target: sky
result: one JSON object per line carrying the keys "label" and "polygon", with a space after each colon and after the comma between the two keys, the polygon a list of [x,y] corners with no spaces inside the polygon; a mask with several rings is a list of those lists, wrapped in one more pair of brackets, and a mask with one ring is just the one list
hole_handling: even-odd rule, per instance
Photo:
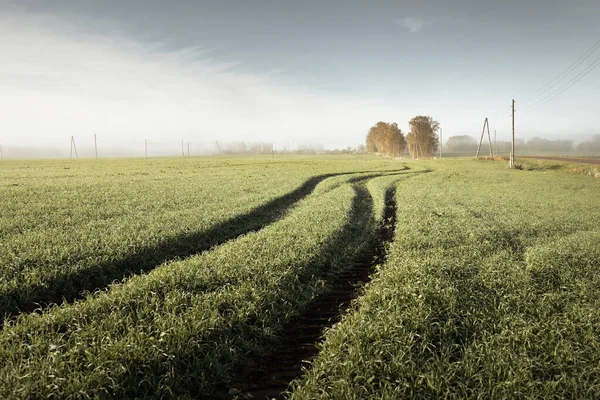
{"label": "sky", "polygon": [[69,149],[71,135],[83,147],[92,145],[95,133],[102,149],[142,149],[146,138],[156,147],[179,147],[182,140],[196,146],[211,146],[214,141],[261,141],[289,147],[294,143],[319,143],[330,149],[362,143],[369,128],[378,121],[396,122],[406,133],[409,119],[417,115],[430,115],[441,123],[444,137],[461,134],[479,135],[486,116],[501,140],[509,140],[511,128],[510,101],[516,99],[516,137],[583,140],[599,132],[600,68],[592,70],[573,86],[542,106],[536,106],[600,57],[600,48],[560,83],[545,92],[536,93],[600,40],[600,0],[549,2],[545,0],[427,0],[413,1],[171,0],[0,0],[0,146],[54,146]]}

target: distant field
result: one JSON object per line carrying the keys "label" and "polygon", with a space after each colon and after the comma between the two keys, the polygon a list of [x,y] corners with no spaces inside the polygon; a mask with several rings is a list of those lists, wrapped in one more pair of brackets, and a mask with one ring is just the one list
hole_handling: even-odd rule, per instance
{"label": "distant field", "polygon": [[[233,398],[276,396],[292,382],[288,396],[302,398],[507,397],[600,397],[600,208],[600,179],[533,164],[536,168],[509,171],[505,162],[462,160],[394,161],[368,156],[281,157],[6,162],[0,163],[0,313],[5,321],[0,337],[0,398],[192,397]],[[356,297],[348,310],[340,314],[336,301]],[[371,274],[372,281],[351,295],[352,287]],[[315,358],[301,375],[302,358]]]}
{"label": "distant field", "polygon": [[580,163],[589,164],[600,165],[600,157],[569,157],[547,156],[522,156],[525,158],[538,159],[543,160],[556,161],[572,163]]}

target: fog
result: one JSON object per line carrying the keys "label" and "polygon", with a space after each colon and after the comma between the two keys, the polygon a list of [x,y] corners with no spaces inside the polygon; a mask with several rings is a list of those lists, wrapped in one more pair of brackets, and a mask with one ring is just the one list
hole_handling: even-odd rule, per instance
{"label": "fog", "polygon": [[[333,147],[326,147],[317,142],[293,141],[268,142],[264,141],[228,141],[224,140],[206,141],[199,140],[193,141],[179,140],[165,141],[151,140],[136,142],[128,141],[104,143],[101,136],[97,135],[97,154],[99,158],[188,157],[219,155],[251,155],[320,154],[328,152],[354,151],[363,147],[364,143],[349,143],[345,146]],[[579,134],[562,137],[553,135],[547,137],[515,138],[515,151],[517,155],[563,155],[600,156],[600,134],[592,135]],[[71,147],[71,138],[67,137],[60,145],[23,146],[19,145],[2,145],[2,160],[21,159],[39,159],[96,158],[96,150],[93,137],[74,136],[75,147]],[[443,140],[443,153],[449,156],[475,156],[481,135],[470,134],[445,134]],[[502,140],[494,141],[493,132],[491,136],[493,149],[500,155],[509,155],[511,146],[510,141]],[[487,134],[481,144],[481,155],[489,154]]]}
{"label": "fog", "polygon": [[[515,137],[515,152],[518,157],[519,154],[526,155],[596,155],[600,156],[600,134],[594,135],[577,135],[578,140],[574,139],[575,135],[562,137],[554,135],[549,138],[545,138],[537,136],[527,139]],[[471,154],[475,155],[479,146],[481,136],[467,135],[450,135],[444,142],[444,150],[446,154],[466,155]],[[491,138],[492,151],[501,155],[506,155],[510,154],[512,142],[503,140],[495,140],[492,133]],[[481,142],[481,155],[489,154],[490,142],[486,134]]]}
{"label": "fog", "polygon": [[[279,64],[259,52],[243,52],[244,48],[231,48],[226,57],[219,50],[222,45],[191,37],[193,44],[176,45],[164,38],[132,33],[129,26],[110,20],[100,21],[90,16],[71,17],[20,9],[19,2],[12,2],[16,6],[0,8],[0,143],[3,159],[76,157],[71,152],[71,139],[73,135],[79,158],[96,157],[93,135],[97,135],[98,157],[163,157],[188,155],[195,156],[215,154],[264,154],[267,147],[274,153],[314,153],[363,145],[369,128],[378,121],[393,121],[407,134],[409,120],[418,115],[430,115],[442,125],[445,140],[451,136],[468,135],[478,140],[484,118],[489,117],[492,131],[497,128],[499,147],[510,138],[510,117],[507,107],[514,95],[502,78],[488,86],[488,77],[477,75],[472,58],[450,68],[439,62],[408,63],[403,59],[386,59],[383,55],[408,53],[396,50],[370,55],[367,51],[375,41],[344,43],[346,49],[368,45],[348,60],[328,55],[339,47],[320,36],[313,37],[307,52],[279,42],[275,34],[269,35],[273,42],[272,54],[284,58]],[[562,96],[556,106],[569,112],[556,112],[551,108],[530,109],[517,97],[517,151],[584,153],[595,146],[581,144],[592,140],[596,123],[595,91],[582,86],[578,96]],[[415,46],[415,53],[425,57],[418,42],[429,35],[437,41],[444,36],[422,20],[407,17],[391,19],[389,29],[408,46]],[[526,73],[510,85],[532,91],[556,72],[552,69],[539,76],[540,83]],[[545,142],[533,147],[536,136],[543,141],[572,141],[572,147]],[[157,15],[154,21],[147,20],[143,28],[149,31],[163,20]],[[304,69],[287,60],[296,57],[307,62]],[[453,52],[462,49],[455,42],[451,60],[463,60]],[[347,26],[348,34],[354,32],[354,26]],[[238,150],[238,143],[244,143],[244,151]],[[333,86],[318,84],[322,79]],[[457,153],[473,151],[458,148]],[[247,32],[239,32],[241,41]],[[588,79],[591,89],[595,80]]]}
{"label": "fog", "polygon": [[273,78],[268,71],[260,74],[238,71],[235,63],[218,61],[211,57],[212,49],[199,47],[171,49],[159,43],[149,44],[131,40],[113,33],[101,35],[84,31],[50,17],[26,15],[3,15],[0,10],[0,142],[5,158],[69,157],[71,136],[74,136],[81,157],[92,156],[93,152],[93,135],[97,133],[99,157],[145,156],[144,144],[146,139],[151,143],[147,152],[153,156],[180,155],[181,139],[190,144],[190,153],[197,155],[215,153],[216,141],[231,142],[268,142],[278,149],[293,148],[295,143],[313,143],[330,148],[357,144],[363,141],[361,126],[368,127],[371,121],[393,116],[394,105],[371,100],[325,93],[286,83]]}
{"label": "fog", "polygon": [[53,145],[43,146],[21,146],[17,145],[1,146],[3,160],[20,159],[69,159],[100,158],[128,158],[151,157],[190,157],[216,155],[252,155],[321,154],[326,152],[325,147],[319,143],[290,141],[277,143],[254,141],[250,142],[242,141],[234,141],[190,142],[182,141],[164,142],[153,140],[143,141],[139,143],[128,142],[118,143],[103,143],[99,141],[96,148],[93,138],[74,138],[74,146],[69,138],[60,146]]}

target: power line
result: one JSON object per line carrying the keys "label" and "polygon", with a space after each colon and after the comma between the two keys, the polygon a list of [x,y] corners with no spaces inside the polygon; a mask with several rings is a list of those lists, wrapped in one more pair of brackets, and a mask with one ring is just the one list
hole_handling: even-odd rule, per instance
{"label": "power line", "polygon": [[536,109],[544,105],[558,96],[563,93],[578,82],[600,65],[600,57],[593,62],[593,63],[589,65],[577,75],[558,89],[548,96],[528,106],[528,108],[534,107]]}
{"label": "power line", "polygon": [[[538,98],[539,99],[525,106],[524,109],[531,109],[535,110],[543,106],[563,93],[576,84],[600,65],[600,57],[588,65],[575,76],[556,90],[553,91],[547,95],[543,95],[547,93],[565,79],[585,61],[600,47],[600,39],[594,45],[585,52],[576,60],[552,80],[532,94],[532,99]],[[514,155],[514,99],[513,101],[512,109],[513,127],[513,157]]]}
{"label": "power line", "polygon": [[600,46],[600,39],[595,44],[576,60],[572,64],[559,74],[553,79],[545,85],[532,94],[532,99],[534,99],[540,95],[547,92],[558,84],[564,79],[594,53]]}

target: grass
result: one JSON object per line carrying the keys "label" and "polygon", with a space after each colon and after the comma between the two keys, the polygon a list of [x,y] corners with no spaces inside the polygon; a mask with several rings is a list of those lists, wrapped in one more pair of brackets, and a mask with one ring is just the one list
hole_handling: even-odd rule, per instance
{"label": "grass", "polygon": [[531,159],[522,159],[518,159],[519,168],[530,171],[564,171],[570,173],[580,174],[596,178],[600,178],[600,166],[596,165],[587,165],[579,163],[566,162],[562,161],[539,160]]}
{"label": "grass", "polygon": [[145,275],[138,275],[73,304],[53,307],[40,314],[22,315],[16,323],[6,323],[0,337],[0,397],[7,398],[101,396],[131,397],[216,395],[251,355],[267,351],[285,322],[304,308],[313,298],[327,289],[327,283],[355,257],[374,234],[373,200],[363,182],[374,173],[333,176],[319,183],[312,194],[302,200],[279,221],[199,255],[161,265]]}
{"label": "grass", "polygon": [[104,288],[113,282],[134,274],[147,272],[166,261],[198,253],[274,222],[299,200],[310,193],[318,183],[329,176],[361,170],[377,170],[390,165],[376,160],[366,160],[353,165],[343,160],[324,160],[318,164],[309,159],[298,157],[283,163],[266,158],[230,159],[203,159],[109,160],[74,162],[59,161],[3,163],[0,169],[0,186],[5,186],[0,195],[0,205],[4,211],[0,218],[0,234],[3,238],[0,250],[0,317],[34,309],[41,305],[71,301],[82,296],[83,292]]}
{"label": "grass", "polygon": [[438,170],[400,183],[397,190],[398,217],[396,236],[387,261],[345,319],[328,333],[319,356],[312,365],[305,378],[297,383],[291,398],[430,398],[434,397],[475,398],[541,398],[558,397],[597,398],[600,394],[600,313],[599,264],[600,212],[596,205],[600,189],[596,180],[556,172],[549,176],[528,171],[512,171],[493,163],[462,161],[444,163]]}
{"label": "grass", "polygon": [[[319,354],[303,377],[295,381],[288,396],[295,399],[435,398],[600,398],[600,217],[598,180],[544,164],[512,171],[504,163],[468,160],[394,161],[371,157],[337,157],[228,158],[10,163],[0,164],[1,203],[6,207],[0,221],[3,243],[0,252],[2,308],[9,315],[0,334],[0,398],[230,398],[245,368],[275,349],[287,324],[330,290],[333,281],[377,239],[387,193],[396,195],[396,229],[385,260],[340,322],[326,332]],[[33,314],[28,306],[39,301],[49,304]]]}

